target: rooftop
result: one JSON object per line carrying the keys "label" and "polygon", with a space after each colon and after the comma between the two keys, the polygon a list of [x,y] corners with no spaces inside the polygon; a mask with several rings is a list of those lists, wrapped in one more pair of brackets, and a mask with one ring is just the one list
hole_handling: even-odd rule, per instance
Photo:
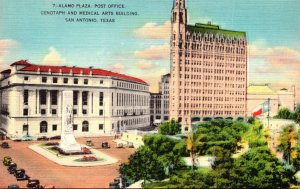
{"label": "rooftop", "polygon": [[94,68],[84,68],[76,67],[58,66],[38,65],[32,64],[26,61],[22,60],[11,64],[11,66],[16,65],[24,65],[26,66],[19,71],[37,72],[54,73],[71,74],[69,73],[76,74],[89,75],[108,76],[131,81],[141,83],[148,85],[146,82],[141,79],[134,77],[114,72],[102,69]]}
{"label": "rooftop", "polygon": [[248,88],[247,90],[248,94],[259,95],[274,95],[277,93],[267,84],[259,85],[251,84]]}
{"label": "rooftop", "polygon": [[207,24],[197,23],[193,26],[194,25],[188,25],[187,28],[190,32],[196,32],[207,33],[218,34],[222,34],[226,36],[231,37],[245,38],[246,36],[246,32],[238,31],[229,30],[219,29],[221,28],[217,25]]}

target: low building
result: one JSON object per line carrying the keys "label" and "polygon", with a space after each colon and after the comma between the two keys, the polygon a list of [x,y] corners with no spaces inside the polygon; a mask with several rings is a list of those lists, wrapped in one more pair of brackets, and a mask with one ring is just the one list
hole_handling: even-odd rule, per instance
{"label": "low building", "polygon": [[166,74],[161,77],[161,81],[159,83],[159,93],[152,93],[150,94],[151,98],[150,103],[150,115],[151,113],[150,120],[151,124],[152,124],[156,125],[162,123],[160,122],[168,121],[169,119],[169,90],[170,74]]}
{"label": "low building", "polygon": [[9,137],[18,136],[22,136],[26,134],[33,136],[47,136],[60,135],[61,131],[62,99],[62,91],[73,91],[73,105],[74,123],[73,127],[75,136],[98,136],[106,134],[113,134],[122,132],[126,130],[150,126],[150,117],[149,104],[150,100],[149,85],[141,79],[101,69],[86,68],[59,66],[49,66],[32,64],[25,60],[21,60],[12,64],[10,69],[1,72],[0,89],[0,106],[1,110],[0,121],[0,130],[5,131]]}
{"label": "low building", "polygon": [[278,111],[282,108],[287,108],[292,111],[296,110],[295,109],[295,91],[294,86],[289,90],[284,88],[278,91],[274,90],[269,84],[251,84],[248,86],[247,93],[247,116],[251,116],[253,111],[260,105],[264,103],[266,101],[270,100],[270,102],[269,113],[271,117],[277,115]]}

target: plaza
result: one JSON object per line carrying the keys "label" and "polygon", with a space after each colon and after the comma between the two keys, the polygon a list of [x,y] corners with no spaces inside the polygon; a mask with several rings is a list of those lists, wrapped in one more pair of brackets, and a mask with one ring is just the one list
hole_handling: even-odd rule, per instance
{"label": "plaza", "polygon": [[[42,141],[28,141],[18,142],[8,141],[11,147],[8,149],[0,149],[0,157],[2,161],[4,156],[11,156],[13,160],[19,168],[25,169],[27,174],[29,175],[31,179],[39,179],[42,186],[47,185],[52,185],[58,188],[107,188],[112,180],[119,176],[118,168],[121,163],[127,160],[130,155],[134,153],[135,149],[131,148],[116,148],[116,143],[113,143],[114,137],[106,136],[105,137],[95,138],[77,138],[78,143],[83,144],[88,140],[92,140],[94,144],[94,148],[98,150],[102,153],[114,158],[119,161],[116,163],[106,165],[92,166],[87,167],[67,166],[60,165],[42,156],[29,148],[29,146],[36,144],[43,143]],[[0,169],[0,188],[5,188],[11,184],[17,184],[22,188],[26,187],[27,181],[16,181],[16,178],[8,173],[7,168],[1,162]],[[111,148],[107,149],[102,149],[101,146],[102,142],[108,142]]]}

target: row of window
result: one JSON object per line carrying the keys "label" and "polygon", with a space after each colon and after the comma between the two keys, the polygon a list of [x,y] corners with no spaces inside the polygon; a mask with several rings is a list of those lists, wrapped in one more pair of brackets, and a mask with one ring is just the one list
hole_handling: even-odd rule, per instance
{"label": "row of window", "polygon": [[136,90],[141,90],[146,91],[148,90],[147,86],[138,84],[130,83],[129,82],[117,81],[117,87]]}

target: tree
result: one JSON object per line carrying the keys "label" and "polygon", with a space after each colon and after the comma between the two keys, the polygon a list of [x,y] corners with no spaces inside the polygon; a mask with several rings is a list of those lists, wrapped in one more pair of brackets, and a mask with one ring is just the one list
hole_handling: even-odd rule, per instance
{"label": "tree", "polygon": [[278,149],[278,151],[283,152],[283,157],[286,161],[288,165],[290,164],[293,159],[297,158],[298,153],[296,149],[296,145],[297,139],[296,133],[294,128],[291,124],[290,126],[285,127],[281,133],[279,139],[279,143],[277,147]]}
{"label": "tree", "polygon": [[172,121],[164,122],[160,125],[158,129],[160,134],[167,135],[174,135],[179,134],[181,129],[180,130],[180,126],[179,123],[174,120],[170,120]]}
{"label": "tree", "polygon": [[293,119],[293,113],[287,108],[281,108],[278,113],[279,114],[275,116],[276,118],[283,119]]}
{"label": "tree", "polygon": [[283,163],[279,162],[277,158],[272,155],[268,147],[259,147],[255,148],[252,148],[246,153],[241,156],[234,161],[234,165],[231,172],[232,188],[285,188],[289,186],[289,182],[291,181],[290,176],[290,171],[285,169]]}
{"label": "tree", "polygon": [[148,147],[146,146],[142,146],[137,150],[135,154],[134,154],[129,157],[129,161],[120,165],[120,170],[119,168],[120,173],[126,177],[134,181],[137,181],[143,179],[145,184],[146,179],[147,180],[153,179],[158,180],[162,180],[165,178],[164,169],[163,163],[159,160],[158,156]]}
{"label": "tree", "polygon": [[192,171],[194,171],[195,161],[196,156],[197,152],[197,147],[200,142],[200,136],[197,132],[193,132],[193,131],[189,133],[186,141],[187,147],[187,149],[190,153],[191,158],[192,162]]}

